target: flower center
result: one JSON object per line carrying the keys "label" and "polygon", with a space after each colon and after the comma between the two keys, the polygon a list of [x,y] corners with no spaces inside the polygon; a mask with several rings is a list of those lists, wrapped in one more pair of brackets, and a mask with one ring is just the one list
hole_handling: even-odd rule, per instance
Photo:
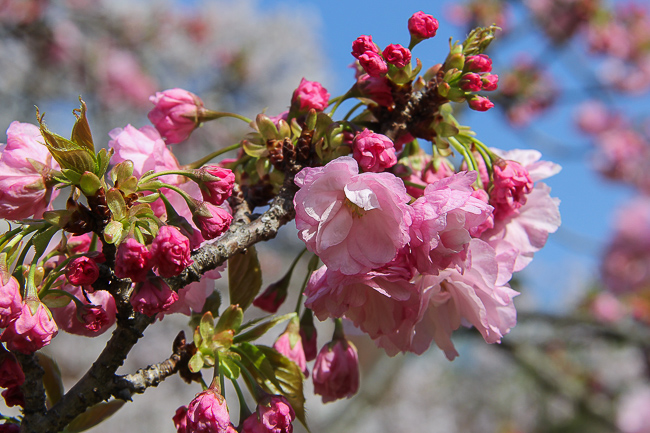
{"label": "flower center", "polygon": [[346,197],[344,204],[349,208],[353,218],[360,218],[365,215],[367,211],[357,205],[351,201],[347,198]]}

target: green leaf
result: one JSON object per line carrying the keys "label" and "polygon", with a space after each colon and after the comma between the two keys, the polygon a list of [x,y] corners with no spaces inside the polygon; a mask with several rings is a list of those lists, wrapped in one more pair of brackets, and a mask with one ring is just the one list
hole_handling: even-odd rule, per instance
{"label": "green leaf", "polygon": [[463,44],[463,54],[467,56],[483,53],[495,37],[495,32],[498,30],[502,30],[497,26],[493,25],[488,27],[478,27],[472,30],[466,39]]}
{"label": "green leaf", "polygon": [[258,346],[246,342],[236,346],[234,346],[230,349],[242,356],[241,362],[256,380],[260,385],[266,381],[270,381],[274,387],[279,388],[280,384],[275,377],[274,370],[272,363],[268,360],[266,356]]}
{"label": "green leaf", "polygon": [[69,169],[63,169],[61,170],[64,176],[71,182],[76,185],[78,185],[81,179],[82,172],[77,172],[73,170]]}
{"label": "green leaf", "polygon": [[80,97],[81,108],[73,110],[73,113],[77,119],[73,127],[71,137],[71,141],[82,147],[87,149],[91,153],[95,153],[94,145],[90,128],[86,115],[87,108],[85,103]]}
{"label": "green leaf", "polygon": [[247,140],[242,140],[242,147],[245,153],[250,156],[254,158],[258,158],[268,155],[268,151],[266,147],[261,145],[251,143]]}
{"label": "green leaf", "polygon": [[235,380],[239,377],[240,373],[240,368],[236,361],[228,357],[223,357],[225,358],[220,358],[220,370],[228,379]]}
{"label": "green leaf", "polygon": [[203,358],[201,353],[200,352],[196,352],[191,358],[188,363],[188,367],[190,371],[190,372],[195,373],[199,372],[203,366],[204,364]]}
{"label": "green leaf", "polygon": [[235,333],[239,330],[243,320],[243,311],[237,304],[231,305],[227,308],[225,310],[219,318],[217,323],[215,332],[221,332],[225,330],[233,330]]}
{"label": "green leaf", "polygon": [[229,285],[230,303],[238,304],[244,311],[250,306],[253,300],[260,290],[262,283],[262,277],[260,264],[255,247],[253,245],[244,252],[231,257],[228,261],[228,269]]}
{"label": "green leaf", "polygon": [[51,226],[44,230],[40,230],[33,236],[32,241],[35,248],[35,256],[40,257],[44,253],[52,238],[60,229],[56,226]]}
{"label": "green leaf", "polygon": [[459,133],[459,129],[455,126],[449,123],[445,122],[441,122],[434,126],[434,129],[438,136],[443,137],[448,137],[455,136]]}
{"label": "green leaf", "polygon": [[238,343],[255,340],[265,334],[269,330],[278,324],[287,320],[289,320],[296,316],[296,312],[292,312],[279,317],[275,317],[271,320],[255,327],[252,329],[242,334],[236,335],[233,340],[233,343]]}
{"label": "green leaf", "polygon": [[203,340],[211,340],[212,336],[215,334],[214,319],[211,313],[212,312],[208,312],[203,315],[199,325],[199,331],[201,336]]}
{"label": "green leaf", "polygon": [[97,169],[96,173],[98,177],[102,178],[105,174],[109,166],[110,160],[114,152],[114,149],[111,149],[107,152],[106,148],[101,148],[97,155]]}
{"label": "green leaf", "polygon": [[123,219],[127,216],[127,210],[126,203],[122,194],[120,191],[114,188],[110,188],[106,195],[107,204],[112,213],[114,220],[119,221]]}
{"label": "green leaf", "polygon": [[78,433],[90,429],[111,416],[121,408],[125,403],[125,401],[119,400],[111,400],[113,401],[99,403],[91,407],[77,417],[64,429],[63,433]]}
{"label": "green leaf", "polygon": [[256,118],[256,123],[258,130],[265,141],[271,139],[280,139],[277,128],[271,119],[267,116],[263,114],[258,114]]}
{"label": "green leaf", "polygon": [[101,180],[94,173],[86,171],[81,176],[79,184],[81,189],[86,196],[94,196],[97,192],[102,186]]}
{"label": "green leaf", "polygon": [[76,143],[50,131],[41,122],[41,134],[45,140],[45,144],[53,158],[59,163],[62,168],[71,170],[80,174],[88,171],[95,172],[96,168],[96,158],[94,152]]}
{"label": "green leaf", "polygon": [[39,351],[36,354],[39,364],[44,369],[43,383],[47,397],[48,402],[47,407],[51,407],[60,400],[64,393],[64,389],[61,377],[61,372],[56,361],[52,358]]}

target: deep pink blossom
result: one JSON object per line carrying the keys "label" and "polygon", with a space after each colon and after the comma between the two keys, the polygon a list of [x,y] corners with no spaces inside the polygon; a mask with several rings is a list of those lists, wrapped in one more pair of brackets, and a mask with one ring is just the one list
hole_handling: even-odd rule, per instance
{"label": "deep pink blossom", "polygon": [[352,157],[341,157],[329,162],[325,167],[305,168],[295,176],[295,182],[301,189],[295,194],[296,223],[300,238],[305,242],[308,249],[318,255],[329,268],[349,275],[362,273],[381,266],[393,260],[397,253],[409,240],[408,228],[411,223],[411,209],[407,204],[409,199],[402,181],[390,173],[358,173],[358,165]]}
{"label": "deep pink blossom", "polygon": [[8,326],[10,322],[21,316],[22,306],[22,300],[20,286],[15,277],[6,275],[0,275],[0,328],[4,328]]}
{"label": "deep pink blossom", "polygon": [[154,279],[148,279],[136,288],[135,292],[131,296],[130,300],[134,310],[139,312],[148,316],[154,316],[159,313],[165,313],[178,299],[178,294],[170,289],[168,285],[159,277]]}
{"label": "deep pink blossom", "polygon": [[416,38],[421,40],[430,38],[435,36],[439,26],[438,21],[433,16],[420,11],[413,14],[408,21],[408,29],[411,35]]}
{"label": "deep pink blossom", "polygon": [[492,68],[492,61],[487,55],[483,54],[468,56],[465,61],[465,70],[471,72],[486,73],[491,72]]}
{"label": "deep pink blossom", "polygon": [[317,355],[318,350],[317,339],[317,331],[315,327],[312,327],[310,336],[308,336],[307,332],[301,325],[300,334],[301,338],[306,361],[309,362],[315,359]]}
{"label": "deep pink blossom", "polygon": [[28,301],[23,304],[20,316],[16,319],[10,322],[0,337],[0,341],[6,343],[9,350],[16,350],[25,354],[30,354],[49,344],[51,340],[58,332],[58,328],[49,311],[45,305],[39,302],[35,312],[32,311],[29,305],[36,301]]}
{"label": "deep pink blossom", "polygon": [[172,419],[174,423],[175,428],[177,429],[177,433],[188,433],[187,428],[187,410],[188,410],[187,406],[181,406],[176,410],[175,414]]}
{"label": "deep pink blossom", "polygon": [[497,90],[498,86],[498,82],[499,80],[498,75],[494,74],[485,74],[481,77],[482,83],[482,89],[485,91],[492,91]]}
{"label": "deep pink blossom", "polygon": [[372,36],[368,35],[362,35],[355,40],[352,45],[352,55],[358,59],[363,53],[370,52],[379,53],[379,49],[376,44],[372,40]]}
{"label": "deep pink blossom", "polygon": [[153,265],[157,270],[158,274],[164,278],[169,278],[178,275],[188,266],[194,262],[190,257],[190,242],[188,238],[181,234],[180,230],[175,227],[166,225],[161,227],[158,232],[151,245],[151,252]]}
{"label": "deep pink blossom", "polygon": [[19,363],[14,355],[0,347],[0,388],[8,388],[16,386],[21,386],[25,380],[25,376]]}
{"label": "deep pink blossom", "polygon": [[323,403],[329,402],[344,398],[348,398],[354,395],[358,391],[359,385],[359,362],[356,348],[352,343],[346,340],[340,340],[327,344],[322,348],[318,355],[314,365],[313,377],[314,389],[315,394],[321,395]]}
{"label": "deep pink blossom", "polygon": [[295,418],[295,412],[286,398],[282,396],[276,395],[264,398],[259,402],[256,412],[252,414],[243,422],[242,433],[293,433],[293,428],[292,422]]}
{"label": "deep pink blossom", "polygon": [[387,63],[391,64],[398,68],[403,68],[410,63],[411,59],[411,51],[404,47],[399,44],[389,44],[384,50],[382,54]]}
{"label": "deep pink blossom", "polygon": [[116,322],[116,308],[115,301],[112,295],[104,290],[98,290],[91,293],[87,291],[84,293],[81,287],[65,284],[60,288],[66,291],[78,298],[85,307],[79,308],[77,304],[71,301],[66,306],[51,309],[52,315],[59,328],[64,331],[71,334],[92,337],[100,335],[107,331]]}
{"label": "deep pink blossom", "polygon": [[39,128],[34,125],[13,121],[7,131],[7,143],[0,145],[0,218],[16,220],[32,217],[39,218],[58,194],[59,190],[53,189],[49,182],[49,172],[53,169],[59,169],[59,165],[53,159],[45,146]]}
{"label": "deep pink blossom", "polygon": [[93,284],[99,276],[99,268],[96,262],[91,258],[86,256],[82,256],[74,259],[69,262],[66,267],[65,274],[70,284],[78,286],[89,285]]}
{"label": "deep pink blossom", "polygon": [[197,433],[229,433],[234,430],[232,428],[225,398],[212,388],[206,390],[197,394],[193,400],[189,404],[186,415],[186,428],[188,432]]}
{"label": "deep pink blossom", "polygon": [[465,73],[461,78],[459,85],[462,90],[470,92],[479,92],[482,88],[482,82],[481,78],[478,74],[474,73]]}
{"label": "deep pink blossom", "polygon": [[121,243],[117,250],[115,261],[115,275],[119,278],[129,278],[134,282],[140,282],[145,280],[148,273],[153,267],[152,254],[145,244],[143,245],[133,238],[128,238],[126,241]]}
{"label": "deep pink blossom", "polygon": [[165,140],[167,144],[175,144],[186,140],[194,130],[200,123],[199,114],[203,107],[203,101],[196,95],[188,91],[178,88],[174,88],[159,92],[148,98],[155,106],[148,114],[148,118],[160,133]]}
{"label": "deep pink blossom", "polygon": [[468,100],[469,107],[474,110],[483,112],[488,110],[494,107],[494,104],[486,97],[475,95]]}
{"label": "deep pink blossom", "polygon": [[304,112],[314,109],[317,111],[322,111],[327,107],[330,96],[328,92],[319,82],[313,81],[308,81],[303,77],[298,87],[294,92],[292,96],[292,105],[298,110]]}
{"label": "deep pink blossom", "polygon": [[379,105],[387,107],[392,106],[394,102],[391,89],[388,78],[384,76],[372,77],[367,74],[363,74],[358,77],[357,84],[361,97],[370,99]]}
{"label": "deep pink blossom", "polygon": [[194,222],[199,229],[204,239],[209,240],[217,238],[228,230],[233,217],[227,210],[221,207],[213,205],[208,202],[203,202],[200,206],[198,211],[194,213],[192,218]]}
{"label": "deep pink blossom", "polygon": [[490,204],[495,207],[495,212],[497,218],[517,212],[526,203],[527,195],[533,190],[533,183],[528,172],[522,165],[515,161],[501,160],[493,164],[493,187],[490,193]]}
{"label": "deep pink blossom", "polygon": [[380,77],[384,75],[388,72],[388,67],[386,62],[380,54],[370,51],[366,51],[365,53],[361,54],[358,58],[359,63],[365,72],[371,77]]}
{"label": "deep pink blossom", "polygon": [[19,386],[13,386],[1,392],[1,394],[5,401],[5,403],[8,407],[12,407],[16,406],[25,407],[25,398],[23,392]]}
{"label": "deep pink blossom", "polygon": [[352,145],[354,158],[362,169],[367,172],[382,172],[398,163],[393,142],[389,138],[384,135],[375,133],[366,129],[355,136]]}
{"label": "deep pink blossom", "polygon": [[203,172],[220,179],[208,181],[204,180],[199,183],[202,195],[204,200],[209,202],[216,206],[220,206],[227,198],[231,196],[235,180],[235,175],[231,170],[217,165],[203,166],[198,172]]}
{"label": "deep pink blossom", "polygon": [[274,283],[269,285],[261,294],[254,299],[253,305],[269,313],[276,313],[279,308],[284,302],[288,294],[286,284],[278,284]]}

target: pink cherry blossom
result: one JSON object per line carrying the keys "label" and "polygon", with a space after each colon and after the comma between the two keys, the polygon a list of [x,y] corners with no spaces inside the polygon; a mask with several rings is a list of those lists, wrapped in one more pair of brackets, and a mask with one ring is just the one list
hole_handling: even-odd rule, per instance
{"label": "pink cherry blossom", "polygon": [[133,238],[128,238],[126,241],[121,243],[117,250],[115,261],[115,275],[119,278],[129,278],[134,282],[139,282],[144,281],[149,271],[153,268],[152,255],[147,246],[143,245]]}
{"label": "pink cherry blossom", "polygon": [[373,77],[366,73],[359,76],[357,82],[357,87],[362,97],[370,99],[381,106],[389,107],[393,105],[394,102],[392,94],[392,90],[389,84],[389,80],[384,76]]}
{"label": "pink cherry blossom", "polygon": [[258,296],[253,300],[253,305],[269,313],[276,313],[279,308],[284,302],[288,294],[286,284],[282,284],[282,280],[280,282],[271,284]]}
{"label": "pink cherry blossom", "polygon": [[409,240],[408,228],[411,223],[411,209],[407,204],[409,199],[402,181],[390,173],[358,173],[358,166],[355,160],[349,157],[340,157],[321,167],[303,169],[294,179],[300,190],[295,194],[296,223],[300,238],[305,242],[308,249],[318,255],[328,268],[349,275],[359,274],[381,266],[393,260],[397,253]]}
{"label": "pink cherry blossom", "polygon": [[388,67],[386,62],[380,54],[370,51],[366,51],[358,57],[359,63],[365,72],[371,77],[380,77],[384,75],[388,72]]}
{"label": "pink cherry blossom", "polygon": [[203,101],[196,95],[183,89],[178,88],[174,88],[159,92],[154,95],[148,98],[155,106],[148,114],[148,118],[160,133],[165,140],[167,144],[175,144],[184,141],[188,138],[195,128],[199,126],[199,114],[203,107]]}
{"label": "pink cherry blossom", "polygon": [[379,49],[376,44],[372,40],[372,36],[368,35],[362,35],[355,40],[352,45],[352,55],[357,59],[363,54],[369,51],[375,53],[379,53]]}
{"label": "pink cherry blossom", "polygon": [[293,428],[292,422],[295,418],[295,412],[286,398],[282,396],[276,395],[265,398],[258,404],[256,412],[252,414],[243,422],[242,433],[293,433]]}
{"label": "pink cherry blossom", "polygon": [[58,328],[49,311],[45,305],[39,302],[35,312],[33,313],[29,305],[32,301],[24,302],[20,316],[16,319],[10,322],[0,337],[0,341],[6,343],[9,350],[16,350],[25,354],[30,354],[49,344],[51,340],[58,332]]}
{"label": "pink cherry blossom", "polygon": [[485,91],[492,91],[497,90],[498,86],[498,82],[499,80],[498,75],[494,74],[485,74],[481,77],[482,83],[482,89]]}
{"label": "pink cherry blossom", "polygon": [[181,234],[180,230],[172,226],[161,226],[151,245],[151,252],[153,265],[157,270],[158,274],[164,278],[169,278],[178,275],[188,266],[194,262],[190,257],[190,242],[188,238]]}
{"label": "pink cherry blossom", "polygon": [[492,68],[492,61],[487,55],[483,54],[469,56],[466,58],[464,70],[471,72],[486,73],[491,72]]}
{"label": "pink cherry blossom", "polygon": [[616,424],[622,433],[650,433],[650,413],[647,409],[650,405],[650,388],[646,386],[638,386],[624,393],[620,400],[617,415]]}
{"label": "pink cherry blossom", "polygon": [[359,362],[356,348],[352,343],[346,340],[339,340],[323,346],[316,359],[313,373],[314,393],[322,396],[323,404],[332,401],[344,398],[349,398],[358,392],[359,385]]}
{"label": "pink cherry blossom", "polygon": [[34,125],[13,121],[7,131],[7,143],[0,145],[0,218],[16,220],[32,217],[41,218],[42,214],[58,194],[58,190],[49,185],[49,172],[53,169],[59,169],[59,165],[54,161],[44,143],[39,128]]}
{"label": "pink cherry blossom", "polygon": [[311,109],[315,109],[317,111],[323,111],[328,105],[330,95],[324,87],[318,82],[312,81],[308,81],[303,77],[298,87],[294,92],[292,98],[292,106],[305,113]]}
{"label": "pink cherry blossom", "polygon": [[470,92],[479,92],[482,88],[482,82],[481,78],[478,74],[474,73],[465,73],[461,78],[459,82],[459,86],[462,90]]}
{"label": "pink cherry blossom", "polygon": [[226,402],[224,397],[219,394],[213,387],[208,389],[196,395],[189,405],[187,411],[186,427],[188,432],[199,433],[229,433],[233,431],[230,423],[230,419]]}
{"label": "pink cherry blossom", "polygon": [[497,218],[517,212],[526,203],[527,195],[533,190],[533,183],[528,172],[522,165],[515,161],[500,160],[493,164],[493,187],[490,193],[490,204],[494,206]]}
{"label": "pink cherry blossom", "polygon": [[488,98],[481,96],[475,95],[468,100],[469,107],[474,110],[483,112],[488,110],[494,107],[494,105]]}
{"label": "pink cherry blossom", "polygon": [[233,218],[231,214],[224,208],[213,205],[208,202],[203,202],[200,206],[198,212],[195,212],[192,218],[194,222],[199,229],[204,239],[209,240],[217,238],[227,231]]}
{"label": "pink cherry blossom", "polygon": [[354,158],[362,169],[367,172],[382,172],[398,163],[393,142],[387,137],[381,134],[375,133],[366,129],[355,136],[352,145]]}
{"label": "pink cherry blossom", "polygon": [[[231,196],[235,180],[235,174],[229,169],[214,165],[209,166],[205,166],[200,169],[198,173],[204,173],[214,177],[219,178],[218,180],[202,181],[199,184],[201,191],[204,200],[209,202],[216,206],[220,206],[227,198]],[[199,174],[199,178],[203,176]]]}
{"label": "pink cherry blossom", "polygon": [[81,287],[65,284],[60,288],[66,291],[78,298],[85,307],[79,308],[76,303],[71,301],[65,307],[55,308],[51,308],[52,315],[58,326],[62,330],[71,334],[92,337],[100,335],[107,331],[116,322],[116,306],[115,301],[112,295],[106,291],[102,290],[98,290],[93,292],[83,292]]}
{"label": "pink cherry blossom", "polygon": [[157,86],[153,78],[146,73],[139,60],[132,52],[110,46],[97,47],[103,54],[98,57],[97,74],[99,79],[98,90],[101,97],[100,101],[105,105],[111,107],[117,107],[121,104],[129,104],[135,107],[146,107],[150,95],[155,92]]}
{"label": "pink cherry blossom", "polygon": [[6,328],[10,322],[14,320],[20,316],[22,311],[22,300],[20,286],[16,278],[12,276],[4,276],[0,275],[0,328]]}
{"label": "pink cherry blossom", "polygon": [[187,433],[187,410],[188,410],[187,406],[181,406],[176,410],[175,414],[172,419],[177,430],[177,433]]}
{"label": "pink cherry blossom", "polygon": [[92,258],[85,256],[81,256],[70,261],[66,266],[65,276],[72,285],[80,286],[93,284],[99,276],[99,268],[96,262]]}
{"label": "pink cherry blossom", "polygon": [[408,21],[408,28],[411,35],[418,39],[427,39],[435,36],[439,26],[438,21],[433,16],[420,11],[413,14]]}
{"label": "pink cherry blossom", "polygon": [[208,272],[204,274],[200,281],[192,283],[178,290],[178,300],[170,306],[164,313],[166,315],[174,313],[179,313],[190,316],[192,312],[201,312],[205,303],[207,297],[211,295],[215,290],[215,280],[221,278],[220,272],[225,271],[225,264],[214,270]]}
{"label": "pink cherry blossom", "polygon": [[408,49],[404,47],[399,44],[389,44],[384,50],[382,54],[387,63],[393,65],[398,68],[403,68],[410,63],[411,59],[411,53]]}
{"label": "pink cherry blossom", "polygon": [[307,378],[309,374],[306,364],[306,359],[302,343],[297,326],[293,329],[286,328],[288,329],[278,337],[273,346],[274,349],[295,363]]}
{"label": "pink cherry blossom", "polygon": [[178,299],[178,294],[171,290],[162,278],[156,278],[154,279],[148,279],[137,287],[130,300],[134,310],[148,316],[155,316],[156,314],[166,312]]}

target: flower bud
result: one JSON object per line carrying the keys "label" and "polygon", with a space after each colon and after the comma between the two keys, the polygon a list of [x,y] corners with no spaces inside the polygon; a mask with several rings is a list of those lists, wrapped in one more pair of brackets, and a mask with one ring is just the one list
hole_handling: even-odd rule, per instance
{"label": "flower bud", "polygon": [[307,378],[309,374],[306,364],[306,360],[301,338],[299,332],[299,322],[297,317],[294,317],[290,322],[285,331],[274,343],[273,348],[296,364]]}
{"label": "flower bud", "polygon": [[235,180],[235,175],[230,169],[224,168],[217,165],[203,166],[198,171],[200,180],[199,184],[201,191],[204,200],[216,206],[220,206],[227,198],[231,196]]}
{"label": "flower bud", "polygon": [[498,75],[494,74],[486,74],[482,76],[482,86],[483,90],[488,91],[492,91],[497,90],[499,78],[498,80]]}
{"label": "flower bud", "polygon": [[517,162],[513,161],[499,160],[493,164],[493,187],[490,193],[490,204],[494,206],[497,217],[503,217],[517,212],[527,201],[527,195],[533,190],[533,183],[527,169]]}
{"label": "flower bud", "polygon": [[374,77],[380,77],[384,75],[388,72],[388,67],[385,61],[380,54],[371,51],[367,51],[359,56],[358,60],[360,65],[369,76]]}
{"label": "flower bud", "polygon": [[300,322],[300,334],[306,361],[308,362],[314,360],[316,357],[318,352],[317,339],[317,331],[313,322],[313,315],[311,309],[305,309]]}
{"label": "flower bud", "polygon": [[433,16],[420,11],[411,16],[408,21],[408,29],[412,37],[421,40],[430,38],[435,36],[439,26],[438,21]]}
{"label": "flower bud", "polygon": [[334,341],[327,344],[322,348],[317,357],[314,366],[313,375],[314,390],[315,394],[321,395],[323,403],[325,403],[352,396],[358,391],[359,385],[359,368],[357,352],[355,347],[348,341],[344,339]]}
{"label": "flower bud", "polygon": [[204,391],[197,394],[193,400],[189,404],[186,415],[186,431],[196,433],[229,433],[234,431],[230,423],[230,419],[226,402],[224,397],[219,394],[218,391],[211,387]]}
{"label": "flower bud", "polygon": [[492,61],[487,55],[483,54],[468,56],[465,62],[465,70],[471,72],[486,73],[491,72],[492,68]]}
{"label": "flower bud", "polygon": [[308,81],[303,77],[298,87],[294,92],[292,96],[292,110],[293,110],[305,113],[314,108],[317,111],[323,111],[328,105],[330,95],[324,87],[319,83],[315,81]]}
{"label": "flower bud", "polygon": [[352,50],[351,54],[357,59],[363,54],[369,51],[370,52],[379,53],[379,49],[376,44],[372,42],[372,37],[368,35],[362,35],[355,40],[352,45]]}
{"label": "flower bud", "polygon": [[16,278],[11,275],[5,285],[3,282],[4,276],[0,280],[0,328],[6,328],[10,322],[21,316],[22,306],[22,298],[19,284]]}
{"label": "flower bud", "polygon": [[393,65],[398,68],[403,68],[410,63],[411,59],[411,52],[406,48],[398,44],[389,44],[384,50],[382,54],[384,58],[388,63]]}
{"label": "flower bud", "polygon": [[381,134],[375,133],[367,129],[355,136],[352,144],[353,150],[353,156],[363,170],[367,172],[382,172],[398,163],[393,142],[387,137]]}
{"label": "flower bud", "polygon": [[152,255],[146,246],[141,244],[133,238],[129,238],[118,247],[115,260],[115,275],[119,278],[129,278],[134,282],[140,282],[145,280],[149,271],[153,266]]}
{"label": "flower bud", "polygon": [[477,92],[481,90],[482,86],[482,82],[481,78],[478,74],[474,73],[465,73],[461,78],[459,82],[459,86],[462,90],[470,92]]}
{"label": "flower bud", "polygon": [[151,317],[159,313],[167,311],[179,298],[177,293],[171,290],[167,284],[159,277],[154,279],[148,279],[138,287],[131,297],[130,301],[134,310]]}
{"label": "flower bud", "polygon": [[232,215],[226,210],[207,202],[203,202],[194,213],[192,219],[201,232],[204,239],[208,240],[215,239],[227,231],[232,220]]}
{"label": "flower bud", "polygon": [[269,313],[276,313],[287,297],[287,289],[290,279],[290,275],[285,275],[282,279],[268,286],[265,291],[261,294],[253,301],[253,305]]}
{"label": "flower bud", "polygon": [[290,433],[294,430],[292,423],[295,418],[295,412],[286,398],[279,395],[264,397],[258,404],[256,412],[252,414],[243,422],[242,433]]}
{"label": "flower bud", "polygon": [[189,239],[181,233],[178,228],[171,226],[161,226],[151,245],[151,251],[153,266],[157,268],[158,274],[164,278],[169,278],[180,274],[185,268],[193,263],[190,257],[191,252]]}
{"label": "flower bud", "polygon": [[[46,306],[38,301],[28,301],[23,303],[20,316],[9,324],[0,337],[0,341],[7,343],[8,350],[16,350],[25,354],[30,354],[49,344],[51,340],[58,332],[58,328]],[[38,303],[33,313],[30,304]]]}
{"label": "flower bud", "polygon": [[488,98],[476,95],[473,95],[468,101],[469,107],[474,110],[479,111],[487,111],[495,106]]}
{"label": "flower bud", "polygon": [[187,406],[181,406],[176,410],[175,414],[172,419],[177,430],[177,433],[188,433],[187,428],[187,410],[188,410]]}
{"label": "flower bud", "polygon": [[162,92],[158,92],[148,99],[156,106],[147,114],[149,119],[165,140],[167,144],[175,144],[186,140],[194,130],[200,123],[200,113],[203,108],[203,102],[198,96],[188,91],[178,88],[173,88]]}
{"label": "flower bud", "polygon": [[91,285],[96,281],[99,276],[99,268],[94,260],[86,256],[82,256],[74,259],[67,264],[65,272],[66,277],[71,284],[77,286]]}

